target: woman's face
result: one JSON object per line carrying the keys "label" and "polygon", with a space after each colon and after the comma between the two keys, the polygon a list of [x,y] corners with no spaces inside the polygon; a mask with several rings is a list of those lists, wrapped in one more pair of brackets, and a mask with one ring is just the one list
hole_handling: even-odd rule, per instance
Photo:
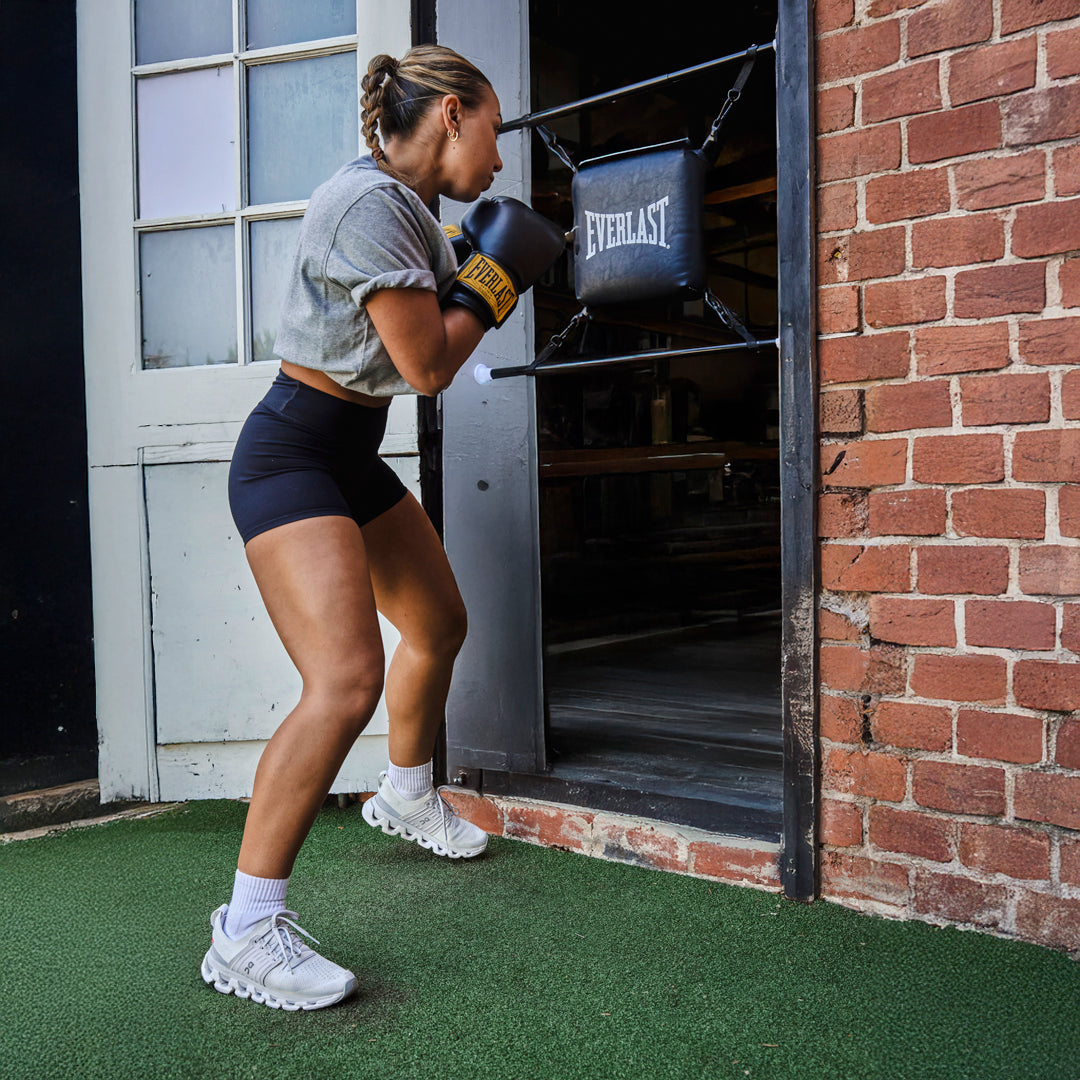
{"label": "woman's face", "polygon": [[452,199],[464,202],[472,202],[491,186],[495,173],[503,168],[496,143],[496,139],[502,120],[498,98],[489,88],[480,104],[472,110],[460,108],[452,123],[458,132],[458,140],[448,142],[445,163],[447,188],[443,193]]}

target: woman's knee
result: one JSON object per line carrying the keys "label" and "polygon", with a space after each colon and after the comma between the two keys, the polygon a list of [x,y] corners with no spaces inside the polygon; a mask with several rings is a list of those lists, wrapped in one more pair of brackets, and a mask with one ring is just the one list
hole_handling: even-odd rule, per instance
{"label": "woman's knee", "polygon": [[468,620],[464,603],[458,598],[443,606],[436,617],[431,618],[420,628],[412,628],[402,637],[408,647],[431,656],[453,659],[460,651],[466,638],[468,627]]}
{"label": "woman's knee", "polygon": [[459,599],[457,604],[453,605],[448,614],[447,633],[447,645],[452,648],[455,655],[459,652],[465,641],[468,630],[468,616],[463,602]]}
{"label": "woman's knee", "polygon": [[331,676],[305,682],[304,695],[317,705],[320,714],[330,723],[341,729],[344,734],[359,735],[369,722],[377,707],[383,692],[384,676],[384,664],[380,656],[379,661],[356,666],[348,671]]}

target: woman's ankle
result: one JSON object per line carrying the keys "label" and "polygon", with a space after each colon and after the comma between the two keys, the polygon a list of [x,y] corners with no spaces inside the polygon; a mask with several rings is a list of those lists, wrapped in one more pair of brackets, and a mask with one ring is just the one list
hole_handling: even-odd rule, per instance
{"label": "woman's ankle", "polygon": [[397,766],[391,761],[388,767],[387,775],[398,795],[407,800],[413,800],[421,798],[433,789],[432,776],[432,764],[430,760],[422,765],[410,767]]}
{"label": "woman's ankle", "polygon": [[237,869],[234,879],[234,886],[224,924],[225,935],[235,940],[245,935],[260,921],[286,908],[285,900],[289,878],[264,878],[247,874]]}

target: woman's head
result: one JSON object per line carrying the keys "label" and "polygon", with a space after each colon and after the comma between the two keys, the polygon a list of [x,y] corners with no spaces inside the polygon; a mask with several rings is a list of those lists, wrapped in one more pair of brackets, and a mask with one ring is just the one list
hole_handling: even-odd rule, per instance
{"label": "woman's head", "polygon": [[[448,169],[450,189],[443,185],[439,189],[450,197],[472,199],[488,186],[495,171],[501,168],[494,137],[500,121],[498,100],[488,79],[475,65],[449,48],[425,44],[411,49],[399,60],[382,53],[372,58],[362,82],[361,114],[364,139],[373,156],[387,166],[387,146],[430,141],[432,152]],[[483,183],[479,190],[469,193],[479,180]]]}

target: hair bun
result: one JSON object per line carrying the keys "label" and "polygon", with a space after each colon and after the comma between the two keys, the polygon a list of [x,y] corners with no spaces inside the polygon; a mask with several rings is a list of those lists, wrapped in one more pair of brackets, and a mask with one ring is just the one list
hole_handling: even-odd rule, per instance
{"label": "hair bun", "polygon": [[387,54],[378,54],[372,58],[369,63],[367,73],[362,81],[362,85],[365,90],[374,89],[382,89],[397,73],[399,66],[399,61],[394,57]]}

